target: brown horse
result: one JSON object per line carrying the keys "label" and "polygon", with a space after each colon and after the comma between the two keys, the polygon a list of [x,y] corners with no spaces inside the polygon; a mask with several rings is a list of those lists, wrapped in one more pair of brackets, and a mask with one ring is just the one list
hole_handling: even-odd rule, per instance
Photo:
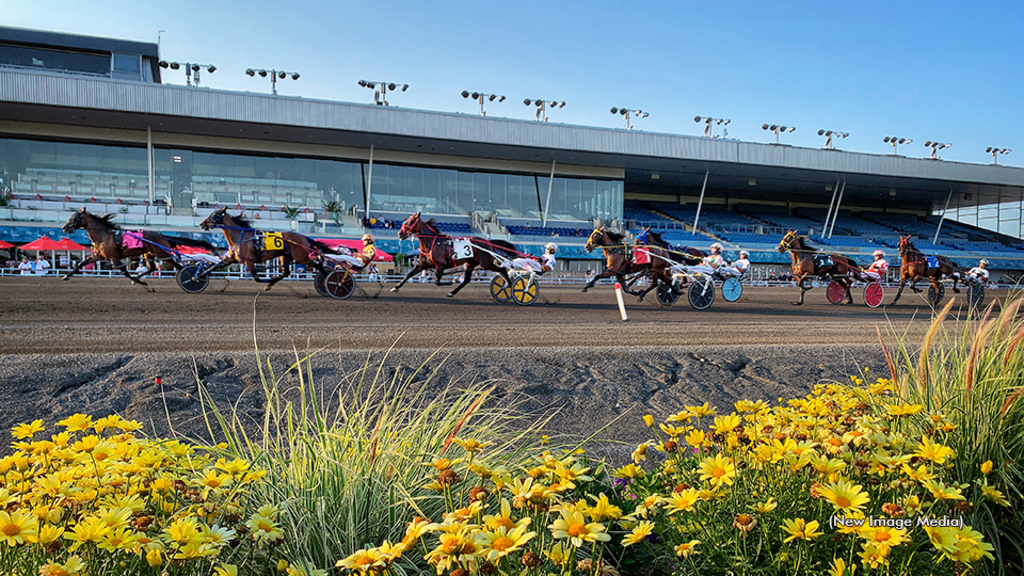
{"label": "brown horse", "polygon": [[[234,263],[243,263],[255,281],[268,284],[264,290],[270,290],[276,283],[289,276],[291,263],[310,266],[320,272],[327,273],[316,256],[321,253],[337,253],[336,250],[296,232],[280,232],[281,245],[277,247],[258,246],[257,242],[267,238],[264,233],[253,228],[249,220],[240,215],[232,216],[226,212],[228,208],[224,207],[215,211],[199,224],[203,230],[222,229],[230,248],[221,262],[203,272],[204,276]],[[255,265],[279,257],[283,273],[268,280],[261,279],[257,273]]]}
{"label": "brown horse", "polygon": [[[511,260],[520,255],[513,244],[500,240],[489,241],[480,237],[453,238],[442,233],[435,225],[434,220],[423,220],[420,213],[415,213],[405,220],[398,232],[399,239],[404,240],[415,234],[419,243],[419,257],[416,265],[391,292],[396,292],[414,276],[424,270],[435,269],[435,285],[448,285],[441,282],[446,270],[465,265],[465,271],[461,283],[448,293],[447,297],[453,297],[467,284],[471,281],[473,270],[478,267],[495,272],[502,276],[508,285],[512,284],[506,268],[501,265],[501,261],[494,254]],[[468,241],[473,248],[467,252],[456,254],[454,240]]]}
{"label": "brown horse", "polygon": [[[605,268],[598,274],[594,275],[581,291],[586,292],[602,279],[614,276],[625,292],[638,297],[640,302],[652,290],[656,288],[659,281],[672,285],[671,268],[672,254],[658,247],[651,245],[643,245],[643,249],[650,253],[650,260],[645,263],[636,263],[634,258],[630,258],[630,250],[637,250],[626,246],[623,242],[624,235],[609,231],[603,225],[593,230],[584,248],[587,252],[591,252],[597,247],[601,247],[605,260]],[[638,291],[629,289],[639,278],[650,275],[651,284],[646,290]],[[625,276],[638,275],[628,281]]]}
{"label": "brown horse", "polygon": [[[77,229],[84,228],[93,244],[92,253],[77,264],[75,268],[61,278],[66,281],[81,271],[84,266],[102,260],[108,260],[126,277],[134,284],[148,285],[140,279],[155,270],[155,260],[168,262],[177,270],[183,267],[172,251],[174,246],[184,245],[198,247],[213,251],[213,246],[207,242],[179,237],[169,237],[155,231],[126,232],[112,222],[113,214],[100,217],[92,214],[83,208],[75,213],[61,229],[66,234],[70,234]],[[141,276],[131,276],[123,260],[136,257],[145,257],[148,269]],[[125,248],[125,233],[129,240],[136,239],[137,247]]]}
{"label": "brown horse", "polygon": [[938,294],[940,287],[940,283],[943,277],[952,277],[954,281],[952,289],[956,293],[960,292],[956,284],[962,277],[962,270],[945,256],[933,256],[938,266],[934,267],[929,266],[928,258],[917,249],[911,241],[911,236],[901,236],[898,247],[901,258],[901,282],[893,304],[899,300],[906,283],[910,279],[910,287],[915,294],[922,291],[915,286],[920,277],[928,277],[935,293]]}
{"label": "brown horse", "polygon": [[802,305],[804,301],[804,293],[812,288],[805,286],[806,280],[812,277],[826,276],[839,283],[845,289],[846,297],[844,304],[852,304],[853,300],[850,287],[854,279],[863,280],[860,267],[850,258],[836,253],[820,253],[804,244],[804,236],[798,236],[796,231],[790,230],[784,236],[776,249],[781,253],[790,252],[792,259],[791,269],[798,282],[801,291],[799,302],[792,302],[793,305]]}

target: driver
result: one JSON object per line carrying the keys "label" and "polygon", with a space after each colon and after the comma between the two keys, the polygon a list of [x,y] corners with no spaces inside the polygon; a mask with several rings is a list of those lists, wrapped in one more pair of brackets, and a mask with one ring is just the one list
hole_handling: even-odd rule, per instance
{"label": "driver", "polygon": [[741,250],[739,253],[739,259],[732,263],[732,267],[738,270],[741,275],[745,275],[749,269],[751,264],[749,260],[749,253],[745,250]]}
{"label": "driver", "polygon": [[864,272],[873,279],[877,280],[885,277],[889,266],[887,259],[886,261],[884,250],[878,249],[873,254],[875,260]]}
{"label": "driver", "polygon": [[357,252],[353,255],[346,254],[332,255],[330,259],[347,263],[352,267],[356,269],[363,269],[373,261],[377,252],[374,246],[374,237],[368,233],[363,235],[362,240],[364,246],[361,252]]}
{"label": "driver", "polygon": [[557,245],[553,243],[547,243],[545,246],[545,251],[539,260],[531,257],[518,258],[512,261],[512,268],[527,269],[541,275],[555,268],[556,261],[554,254],[558,251]]}
{"label": "driver", "polygon": [[979,262],[978,266],[971,269],[967,272],[967,276],[971,276],[987,284],[990,276],[987,267],[989,263],[987,259],[983,259]]}
{"label": "driver", "polygon": [[723,248],[722,244],[715,242],[710,247],[710,255],[704,258],[704,264],[716,270],[720,267],[727,265],[722,255]]}

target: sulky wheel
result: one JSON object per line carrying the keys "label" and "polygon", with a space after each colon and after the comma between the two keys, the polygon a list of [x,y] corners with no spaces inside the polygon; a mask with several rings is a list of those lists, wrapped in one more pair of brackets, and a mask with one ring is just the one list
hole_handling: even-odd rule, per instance
{"label": "sulky wheel", "polygon": [[327,293],[330,297],[339,300],[344,300],[351,296],[355,288],[355,281],[351,273],[348,269],[339,269],[331,272],[327,275],[324,281],[324,286]]}
{"label": "sulky wheel", "polygon": [[869,283],[865,288],[863,295],[866,305],[872,308],[876,308],[882,303],[884,296],[884,290],[879,281]]}
{"label": "sulky wheel", "polygon": [[829,302],[835,305],[841,304],[846,296],[846,289],[842,284],[834,280],[828,284],[826,291],[826,296]]}
{"label": "sulky wheel", "polygon": [[500,303],[508,302],[512,297],[512,292],[510,286],[501,275],[495,275],[490,282],[490,294],[494,300]]}
{"label": "sulky wheel", "polygon": [[929,286],[928,293],[928,302],[933,306],[937,306],[942,300],[944,296],[944,285],[940,284],[937,293],[933,286]]}
{"label": "sulky wheel", "polygon": [[318,270],[314,277],[314,287],[317,293],[321,295],[326,297],[330,297],[330,294],[327,292],[325,284],[327,273]]}
{"label": "sulky wheel", "polygon": [[730,277],[723,282],[722,289],[722,297],[728,302],[736,302],[741,297],[743,289],[740,279],[735,277]]}
{"label": "sulky wheel", "polygon": [[527,276],[519,276],[514,281],[512,287],[512,299],[518,304],[522,306],[528,306],[533,304],[536,300],[539,292],[538,287],[534,279]]}
{"label": "sulky wheel", "polygon": [[209,286],[209,277],[200,274],[201,270],[199,266],[189,265],[182,268],[176,272],[176,280],[180,288],[186,292],[194,294],[204,291]]}
{"label": "sulky wheel", "polygon": [[657,293],[657,299],[660,304],[664,306],[671,306],[677,302],[680,296],[680,292],[675,291],[671,285],[663,282],[658,284],[656,295]]}
{"label": "sulky wheel", "polygon": [[713,282],[707,278],[705,278],[692,283],[688,291],[688,300],[693,308],[699,310],[704,310],[710,307],[714,301],[715,297],[715,290]]}
{"label": "sulky wheel", "polygon": [[968,301],[971,308],[976,309],[980,309],[983,303],[985,295],[985,290],[984,285],[979,282],[968,285]]}

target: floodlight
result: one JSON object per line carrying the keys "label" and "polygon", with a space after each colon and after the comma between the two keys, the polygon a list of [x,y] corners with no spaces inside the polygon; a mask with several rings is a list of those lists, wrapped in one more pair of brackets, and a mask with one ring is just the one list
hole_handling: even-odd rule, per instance
{"label": "floodlight", "polygon": [[160,60],[159,63],[158,63],[161,68],[168,68],[169,64],[167,61]]}
{"label": "floodlight", "polygon": [[258,74],[262,77],[267,77],[267,71],[265,70],[260,70]]}
{"label": "floodlight", "polygon": [[464,91],[460,92],[463,98],[467,98],[471,95],[470,94],[469,92],[464,90]]}
{"label": "floodlight", "polygon": [[207,69],[209,73],[213,73],[217,70],[216,66],[212,65],[210,65]]}

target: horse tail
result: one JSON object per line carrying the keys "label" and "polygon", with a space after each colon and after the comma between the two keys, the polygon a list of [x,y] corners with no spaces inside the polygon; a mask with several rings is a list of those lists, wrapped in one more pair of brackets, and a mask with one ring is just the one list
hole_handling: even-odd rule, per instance
{"label": "horse tail", "polygon": [[169,236],[164,237],[169,241],[171,245],[176,246],[184,245],[192,247],[197,247],[205,249],[215,253],[217,250],[212,244],[204,240],[197,240],[185,237]]}
{"label": "horse tail", "polygon": [[306,239],[310,246],[324,253],[337,254],[343,254],[337,247],[332,247],[320,241],[307,237]]}
{"label": "horse tail", "polygon": [[514,259],[521,255],[517,250],[515,245],[508,241],[496,239],[497,240],[490,240],[489,242],[495,250],[494,251],[507,258]]}

